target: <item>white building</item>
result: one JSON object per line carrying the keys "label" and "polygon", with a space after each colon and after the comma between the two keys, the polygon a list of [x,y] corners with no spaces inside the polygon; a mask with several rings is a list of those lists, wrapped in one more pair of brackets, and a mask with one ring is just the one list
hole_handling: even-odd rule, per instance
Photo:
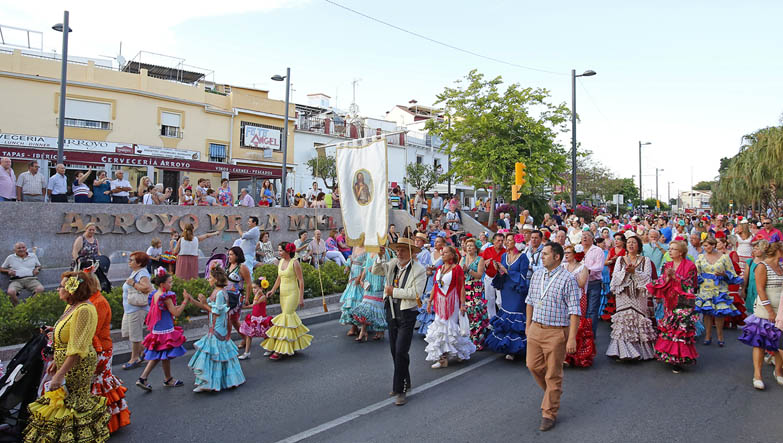
{"label": "white building", "polygon": [[703,212],[711,209],[710,203],[711,191],[691,190],[693,191],[682,191],[679,195],[679,208],[686,210],[692,210],[697,212]]}

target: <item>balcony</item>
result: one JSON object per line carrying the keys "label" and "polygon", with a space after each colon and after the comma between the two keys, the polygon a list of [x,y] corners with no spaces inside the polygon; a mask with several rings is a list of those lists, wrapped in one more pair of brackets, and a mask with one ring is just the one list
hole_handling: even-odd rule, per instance
{"label": "balcony", "polygon": [[363,126],[358,123],[349,123],[344,119],[338,116],[331,117],[309,116],[299,116],[296,122],[296,130],[334,136],[354,139],[358,138],[362,138],[369,135]]}
{"label": "balcony", "polygon": [[[112,122],[89,120],[68,118],[64,118],[64,127],[70,127],[103,130],[112,130]],[[59,119],[56,119],[56,124],[59,124]]]}

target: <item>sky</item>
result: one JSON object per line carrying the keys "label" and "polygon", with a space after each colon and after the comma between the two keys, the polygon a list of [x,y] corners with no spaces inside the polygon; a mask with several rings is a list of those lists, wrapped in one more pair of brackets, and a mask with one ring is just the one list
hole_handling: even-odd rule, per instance
{"label": "sky", "polygon": [[[47,0],[0,4],[0,24],[43,31],[43,50],[60,50],[61,34],[49,28],[62,20],[63,8],[70,10],[70,54],[87,57],[116,56],[122,41],[122,54],[129,61],[141,50],[184,58],[186,64],[214,70],[214,81],[269,90],[271,98],[284,98],[284,85],[269,78],[291,67],[292,101],[307,103],[307,94],[322,92],[332,97],[332,104],[346,110],[352,101],[351,81],[359,79],[355,98],[362,115],[381,118],[392,108],[414,99],[424,106],[432,104],[437,94],[474,68],[488,77],[502,76],[504,82],[549,89],[553,102],[571,104],[571,69],[597,71],[597,76],[576,79],[579,149],[587,149],[619,177],[633,177],[638,184],[638,141],[652,143],[642,149],[642,177],[645,198],[654,194],[657,167],[660,199],[665,200],[670,184],[671,196],[699,181],[716,177],[720,158],[736,155],[743,135],[780,122],[783,111],[783,56],[779,17],[783,16],[783,2],[776,1],[588,2],[492,1],[333,0],[344,6],[415,33],[508,63],[501,63],[451,49],[373,21],[322,0],[252,0],[168,2],[140,0],[125,2]],[[569,133],[560,141],[570,149]]]}

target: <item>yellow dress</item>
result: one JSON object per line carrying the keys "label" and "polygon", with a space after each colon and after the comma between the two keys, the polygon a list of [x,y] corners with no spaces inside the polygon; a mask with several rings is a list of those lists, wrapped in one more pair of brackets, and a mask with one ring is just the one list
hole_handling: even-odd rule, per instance
{"label": "yellow dress", "polygon": [[283,261],[278,266],[278,275],[281,280],[280,289],[280,299],[281,313],[272,319],[273,327],[267,331],[267,338],[261,343],[262,347],[268,351],[286,355],[293,355],[295,351],[300,351],[310,346],[312,338],[307,327],[303,325],[296,312],[299,300],[299,291],[296,274],[294,270],[294,260],[290,260],[285,270],[282,269]]}
{"label": "yellow dress", "polygon": [[84,303],[59,319],[54,328],[54,361],[59,368],[69,355],[79,355],[82,359],[65,375],[65,386],[55,391],[50,391],[28,406],[31,416],[24,433],[24,442],[103,442],[109,439],[108,423],[111,416],[104,397],[92,395],[91,386],[97,363],[97,355],[92,345],[92,341],[97,325],[98,318],[96,308],[90,303]]}

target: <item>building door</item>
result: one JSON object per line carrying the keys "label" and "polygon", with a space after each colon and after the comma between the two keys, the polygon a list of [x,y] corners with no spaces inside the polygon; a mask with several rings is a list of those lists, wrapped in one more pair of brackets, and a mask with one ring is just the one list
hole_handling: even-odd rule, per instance
{"label": "building door", "polygon": [[172,202],[178,202],[178,192],[177,192],[179,185],[179,172],[175,171],[167,170],[163,170],[163,177],[162,181],[164,188],[171,188],[173,191],[170,198]]}

